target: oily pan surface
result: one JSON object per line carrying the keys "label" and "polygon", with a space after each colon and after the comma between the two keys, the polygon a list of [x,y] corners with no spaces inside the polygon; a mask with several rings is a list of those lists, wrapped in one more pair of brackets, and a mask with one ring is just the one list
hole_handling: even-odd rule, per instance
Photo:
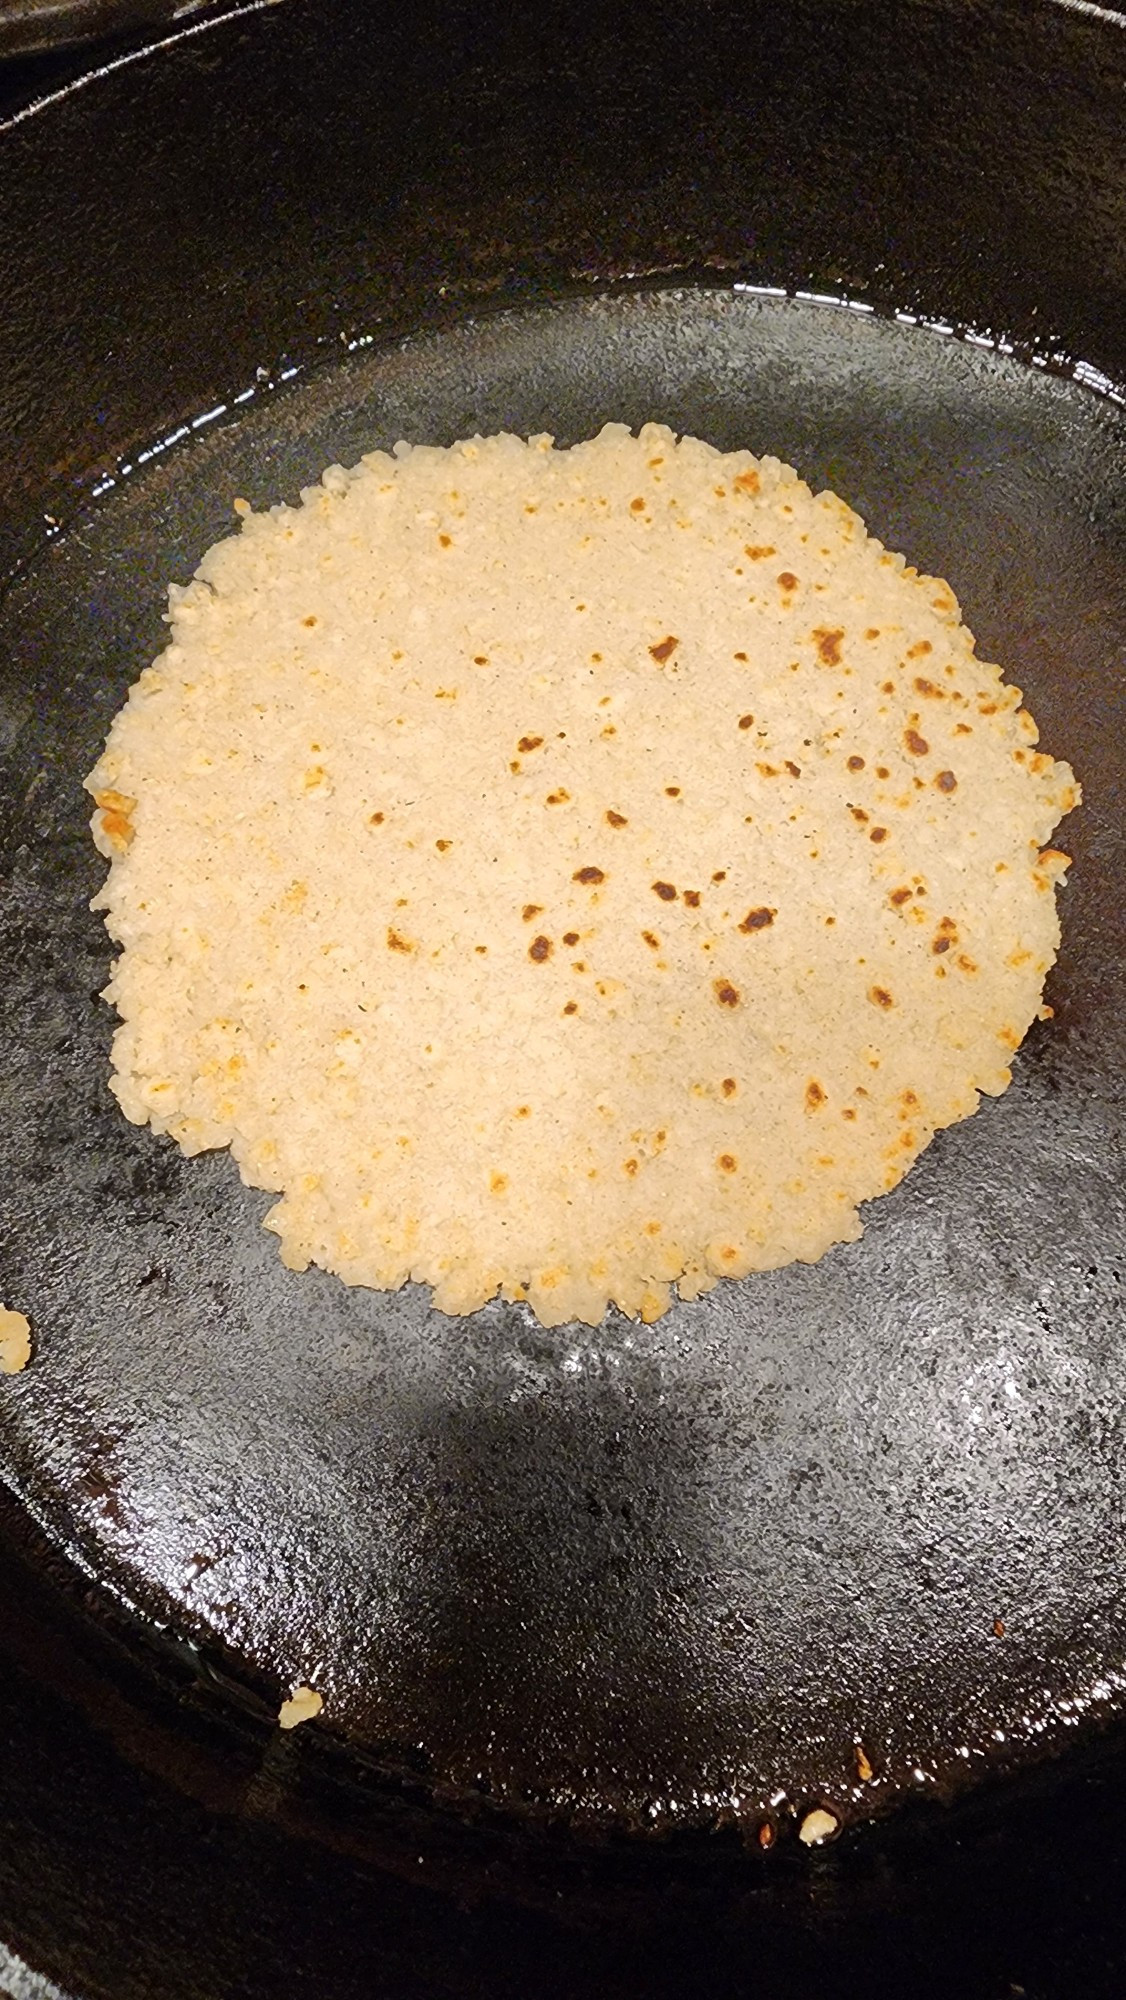
{"label": "oily pan surface", "polygon": [[856,1204],[895,1185],[935,1132],[1003,1089],[1059,942],[1054,890],[1066,862],[1041,846],[1078,796],[1069,768],[1035,752],[1036,727],[997,668],[977,660],[949,586],[908,569],[831,493],[815,496],[779,461],[712,449],[651,424],[635,437],[620,425],[567,452],[506,436],[371,456],[212,548],[186,592],[172,591],[172,644],[132,691],[92,775],[96,838],[113,863],[100,903],[122,952],[107,993],[120,1014],[113,1087],[128,1117],[172,1134],[187,1153],[229,1143],[246,1181],[281,1194],[268,1219],[291,1266],[316,1262],[354,1284],[430,1283],[443,1310],[467,1313],[496,1293],[528,1299],[542,1321],[599,1320],[609,1300],[646,1319],[730,1276],[807,1260],[860,1233]]}

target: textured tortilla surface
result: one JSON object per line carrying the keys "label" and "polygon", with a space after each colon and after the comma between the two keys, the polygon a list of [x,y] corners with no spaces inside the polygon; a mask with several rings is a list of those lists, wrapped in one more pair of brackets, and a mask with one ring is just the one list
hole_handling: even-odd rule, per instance
{"label": "textured tortilla surface", "polygon": [[647,428],[611,427],[573,450],[507,436],[371,455],[350,472],[334,466],[297,506],[250,513],[170,598],[171,645],[133,687],[92,776],[95,839],[113,864],[99,902],[120,952],[107,994],[119,1013],[112,1085],[126,1115],[194,1151],[230,1145],[246,1182],[279,1194],[268,1220],[289,1266],[319,1264],[353,1285],[429,1284],[442,1311],[470,1312],[497,1293],[528,1301],[542,1322],[598,1321],[610,1303],[648,1319],[717,1282],[820,1255],[861,1232],[858,1205],[893,1188],[936,1132],[1004,1090],[1060,941],[1055,895],[1067,858],[1044,845],[1079,793],[1069,768],[1036,750],[1037,727],[997,667],[979,660],[950,588],[887,552],[832,493],[813,495],[787,466]]}

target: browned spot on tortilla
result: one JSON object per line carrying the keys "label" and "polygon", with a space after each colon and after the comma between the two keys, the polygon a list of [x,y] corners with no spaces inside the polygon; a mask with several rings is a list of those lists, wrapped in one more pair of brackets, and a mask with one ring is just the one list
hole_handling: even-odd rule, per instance
{"label": "browned spot on tortilla", "polygon": [[727,979],[718,979],[713,982],[713,989],[719,1004],[730,1007],[734,1007],[739,1004],[739,992]]}
{"label": "browned spot on tortilla", "polygon": [[659,665],[666,663],[678,647],[680,642],[677,637],[670,635],[648,648],[650,655]]}
{"label": "browned spot on tortilla", "polygon": [[821,1107],[827,1100],[827,1095],[820,1083],[815,1080],[810,1080],[805,1090],[805,1101],[807,1110],[815,1110]]}
{"label": "browned spot on tortilla", "polygon": [[839,665],[841,661],[841,643],[844,637],[843,628],[816,628],[812,635],[818,654],[823,664],[829,666]]}
{"label": "browned spot on tortilla", "polygon": [[907,729],[904,734],[904,741],[908,750],[914,755],[921,756],[928,754],[929,750],[929,743],[913,727]]}
{"label": "browned spot on tortilla", "polygon": [[528,953],[529,958],[538,963],[542,963],[550,957],[552,950],[551,940],[541,934],[535,938],[529,948]]}
{"label": "browned spot on tortilla", "polygon": [[946,793],[951,793],[956,789],[957,779],[952,771],[946,770],[937,774],[934,782],[937,788]]}
{"label": "browned spot on tortilla", "polygon": [[101,830],[105,838],[114,846],[120,849],[127,848],[133,841],[136,830],[130,818],[125,814],[115,810],[102,808]]}
{"label": "browned spot on tortilla", "polygon": [[884,1009],[890,1008],[894,1004],[892,996],[886,989],[880,986],[872,986],[868,992],[868,999],[874,1004]]}
{"label": "browned spot on tortilla", "polygon": [[409,954],[415,949],[414,945],[407,941],[394,928],[389,928],[387,932],[387,947],[399,953]]}
{"label": "browned spot on tortilla", "polygon": [[625,827],[628,823],[627,817],[612,809],[608,809],[605,814],[606,821],[612,826],[617,828]]}
{"label": "browned spot on tortilla", "polygon": [[572,879],[577,882],[585,884],[598,884],[605,880],[604,872],[599,867],[592,865],[587,865],[575,872]]}
{"label": "browned spot on tortilla", "polygon": [[752,933],[770,927],[773,923],[776,913],[776,909],[765,906],[760,906],[749,911],[738,927],[743,933]]}

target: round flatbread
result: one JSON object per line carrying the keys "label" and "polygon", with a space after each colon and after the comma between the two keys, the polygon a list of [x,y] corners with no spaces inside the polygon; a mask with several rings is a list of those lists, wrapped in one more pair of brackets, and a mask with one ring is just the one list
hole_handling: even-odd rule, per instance
{"label": "round flatbread", "polygon": [[1054,892],[1067,858],[1042,846],[1079,794],[1069,768],[1036,751],[1037,728],[998,668],[978,660],[949,586],[906,567],[830,492],[815,496],[784,464],[613,424],[573,450],[508,436],[370,455],[351,472],[333,466],[297,506],[250,513],[171,597],[171,645],[133,688],[92,776],[95,839],[113,863],[98,904],[121,951],[106,995],[120,1012],[112,1086],[128,1118],[170,1134],[186,1152],[230,1144],[247,1183],[280,1193],[268,1220],[291,1267],[315,1262],[357,1285],[430,1284],[441,1310],[464,1314],[496,1294],[528,1300],[542,1322],[599,1321],[609,1302],[647,1318],[729,1276],[811,1259],[860,1232],[857,1204],[894,1186],[935,1133],[1005,1088],[1059,942]]}

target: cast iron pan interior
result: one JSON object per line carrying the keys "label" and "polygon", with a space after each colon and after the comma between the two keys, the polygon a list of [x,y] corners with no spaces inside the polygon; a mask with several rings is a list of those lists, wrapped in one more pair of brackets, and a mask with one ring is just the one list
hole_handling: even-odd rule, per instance
{"label": "cast iron pan interior", "polygon": [[196,14],[209,0],[0,0],[0,59],[18,55],[36,54],[107,36],[122,36],[132,31]]}
{"label": "cast iron pan interior", "polygon": [[[1120,410],[1087,389],[978,347],[846,309],[692,287],[627,293],[501,314],[348,361],[152,462],[47,549],[1,610],[5,997],[11,1024],[2,1073],[3,1297],[33,1316],[36,1360],[0,1392],[2,1474],[55,1541],[141,1616],[195,1642],[264,1713],[298,1680],[324,1692],[323,1730],[377,1770],[495,1814],[637,1830],[792,1821],[821,1800],[846,1820],[1037,1757],[1126,1691],[1123,1438],[1126,1405],[1123,822],[1124,439]],[[851,502],[883,540],[952,582],[981,649],[1025,689],[1048,749],[1073,761],[1086,795],[1064,838],[1075,859],[1049,1023],[1033,1028],[1006,1096],[936,1141],[906,1182],[869,1211],[864,1239],[806,1267],[730,1285],[646,1329],[621,1319],[546,1333],[519,1307],[446,1321],[416,1287],[392,1298],[285,1271],[227,1155],[192,1160],[122,1120],[108,1093],[107,939],[87,904],[100,879],[80,782],[128,685],[162,645],[163,593],[231,523],[230,498],[289,499],[327,463],[400,438],[438,442],[500,428],[582,439],[608,418],[660,419],[723,446],[774,451]],[[876,1774],[860,1783],[858,1742]]]}

